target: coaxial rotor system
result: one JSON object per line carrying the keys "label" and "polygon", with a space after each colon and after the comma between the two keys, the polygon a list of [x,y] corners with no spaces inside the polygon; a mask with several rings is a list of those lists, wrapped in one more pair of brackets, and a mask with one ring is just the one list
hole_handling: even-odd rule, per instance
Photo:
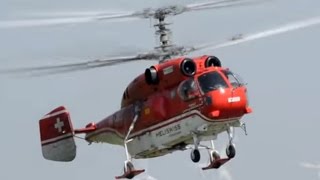
{"label": "coaxial rotor system", "polygon": [[84,70],[107,66],[109,66],[136,61],[147,60],[152,60],[159,61],[160,63],[175,57],[186,55],[190,53],[206,49],[212,50],[230,46],[250,41],[304,28],[320,24],[320,17],[311,18],[309,19],[282,25],[282,26],[251,34],[238,34],[224,42],[220,43],[207,43],[194,46],[181,46],[173,44],[171,38],[171,29],[168,27],[169,23],[165,21],[168,16],[173,16],[181,14],[185,12],[224,8],[256,4],[264,2],[267,0],[258,0],[254,1],[250,0],[217,0],[194,4],[184,5],[176,5],[157,8],[147,8],[140,11],[113,13],[102,13],[92,14],[75,17],[43,19],[4,21],[0,21],[0,28],[15,28],[24,27],[47,26],[53,26],[67,24],[73,24],[97,21],[119,20],[124,19],[128,20],[145,19],[151,18],[156,20],[154,26],[156,30],[155,34],[159,37],[160,46],[156,47],[151,51],[135,54],[137,55],[114,57],[84,62],[38,67],[31,67],[15,69],[6,69],[0,70],[0,74],[22,73],[31,72],[39,72],[43,74],[59,73]]}

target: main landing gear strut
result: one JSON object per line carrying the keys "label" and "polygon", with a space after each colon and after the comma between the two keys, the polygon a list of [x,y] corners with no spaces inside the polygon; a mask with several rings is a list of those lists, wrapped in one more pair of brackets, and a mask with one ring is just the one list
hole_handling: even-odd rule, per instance
{"label": "main landing gear strut", "polygon": [[132,162],[132,158],[128,150],[127,143],[131,141],[131,139],[128,139],[132,130],[133,130],[136,122],[139,117],[140,111],[140,106],[136,105],[135,108],[135,115],[133,120],[130,126],[126,136],[124,140],[124,146],[126,154],[127,159],[124,163],[124,174],[120,176],[116,176],[115,178],[117,179],[128,178],[126,179],[131,179],[140,174],[144,172],[145,171],[144,169],[140,170],[136,170]]}
{"label": "main landing gear strut", "polygon": [[[210,156],[210,164],[206,167],[202,168],[203,170],[212,169],[217,169],[224,164],[236,156],[236,151],[235,146],[233,142],[234,134],[234,129],[232,126],[228,126],[227,129],[228,136],[229,138],[229,142],[226,149],[226,153],[227,157],[225,158],[221,158],[220,155],[216,149],[215,151],[215,148],[213,140],[211,140],[211,147],[205,147],[206,150],[207,148]],[[197,135],[195,134],[193,134],[194,144],[194,148],[191,152],[191,160],[196,163],[200,161],[200,157],[199,146],[200,141]]]}

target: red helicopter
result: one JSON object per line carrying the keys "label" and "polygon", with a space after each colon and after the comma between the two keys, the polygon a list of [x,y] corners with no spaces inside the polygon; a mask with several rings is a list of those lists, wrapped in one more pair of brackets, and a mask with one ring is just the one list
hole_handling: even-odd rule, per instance
{"label": "red helicopter", "polygon": [[[320,23],[319,19],[300,22],[246,36],[242,34],[235,37],[224,43],[215,45],[211,43],[192,47],[176,46],[171,43],[170,38],[171,31],[166,27],[170,24],[164,21],[167,16],[180,14],[184,12],[241,5],[246,2],[240,1],[221,0],[223,1],[212,1],[184,6],[171,6],[155,9],[145,9],[141,11],[116,15],[96,15],[90,20],[101,20],[125,18],[153,18],[157,20],[156,27],[156,33],[160,38],[160,46],[153,51],[132,56],[122,57],[63,65],[25,68],[14,70],[4,70],[0,73],[33,72],[39,72],[48,74],[83,70],[142,60],[158,60],[159,64],[147,68],[145,72],[133,79],[124,91],[121,104],[121,109],[97,123],[92,122],[80,129],[74,129],[71,120],[68,110],[62,106],[55,109],[46,115],[39,121],[42,150],[45,159],[57,161],[72,161],[76,155],[75,134],[85,134],[84,138],[89,144],[100,142],[123,146],[127,157],[124,164],[124,174],[115,179],[126,178],[131,179],[144,171],[134,167],[131,159],[144,159],[157,157],[178,151],[191,149],[191,160],[196,163],[200,161],[201,154],[199,149],[206,149],[210,155],[210,163],[203,170],[218,168],[237,155],[233,140],[235,127],[240,127],[246,132],[246,127],[242,120],[244,115],[252,112],[248,102],[247,87],[241,77],[229,69],[222,66],[221,61],[216,56],[206,55],[195,57],[185,57],[188,53],[209,48],[214,49],[228,46],[314,25]],[[229,138],[226,149],[226,157],[221,157],[213,145],[219,133],[227,132]],[[211,147],[200,144],[204,141],[211,141]]]}
{"label": "red helicopter", "polygon": [[46,159],[61,161],[72,161],[75,157],[75,144],[73,136],[80,133],[85,133],[85,140],[90,143],[101,142],[124,146],[127,157],[123,175],[115,178],[132,178],[145,170],[136,170],[132,163],[132,159],[144,159],[162,156],[175,151],[188,149],[188,145],[193,145],[190,159],[194,162],[199,162],[200,158],[199,148],[203,147],[199,142],[216,139],[218,134],[227,131],[229,136],[229,142],[226,150],[227,158],[221,158],[217,151],[212,147],[206,147],[211,153],[211,163],[202,169],[218,168],[223,164],[235,156],[236,151],[233,141],[233,127],[240,127],[244,125],[240,120],[244,115],[252,111],[248,104],[247,89],[241,78],[227,68],[223,68],[218,58],[214,56],[200,56],[202,57],[189,58],[181,57],[164,62],[146,69],[145,73],[134,79],[125,90],[122,98],[121,109],[97,123],[91,123],[82,129],[73,129],[67,109],[62,106],[52,111],[40,120],[41,141],[43,150],[43,154]]}

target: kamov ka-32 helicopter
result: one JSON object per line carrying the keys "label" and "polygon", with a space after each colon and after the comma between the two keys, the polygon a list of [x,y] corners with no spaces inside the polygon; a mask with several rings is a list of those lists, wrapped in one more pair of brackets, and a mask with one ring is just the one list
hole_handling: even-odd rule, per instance
{"label": "kamov ka-32 helicopter", "polygon": [[[205,49],[216,49],[270,36],[319,24],[320,18],[315,18],[289,24],[276,28],[249,35],[238,34],[224,43],[218,45],[211,43],[190,47],[173,45],[170,38],[171,32],[166,21],[166,17],[180,14],[185,12],[245,5],[257,2],[238,0],[220,0],[181,6],[171,6],[154,9],[150,8],[135,12],[109,15],[103,14],[98,14],[86,17],[49,20],[0,22],[0,28],[28,26],[52,25],[127,18],[152,18],[158,21],[154,25],[161,44],[152,51],[131,56],[110,58],[103,60],[97,60],[86,62],[52,66],[36,67],[6,70],[1,70],[0,74],[11,73],[38,72],[43,73],[62,73],[102,67],[143,60],[156,60],[160,63],[145,69],[145,72],[135,78],[124,91],[120,109],[97,123],[90,123],[83,128],[77,129],[73,128],[68,110],[62,106],[55,109],[46,115],[39,121],[42,150],[45,159],[57,161],[72,161],[76,155],[76,148],[74,138],[76,134],[85,134],[85,140],[91,144],[100,142],[123,146],[127,157],[124,164],[124,174],[115,178],[132,178],[145,171],[135,169],[131,159],[144,159],[162,156],[177,151],[191,149],[191,159],[194,163],[199,162],[201,156],[200,149],[206,149],[210,155],[210,163],[203,170],[217,168],[236,156],[236,151],[233,139],[235,127],[240,127],[246,132],[245,123],[241,121],[244,115],[252,112],[248,102],[246,85],[239,75],[227,68],[223,67],[219,58],[212,55],[203,55],[195,57],[186,57],[185,54]],[[213,145],[219,133],[227,132],[229,138],[226,149],[226,157],[221,157]],[[211,146],[202,145],[201,141],[211,141]]]}

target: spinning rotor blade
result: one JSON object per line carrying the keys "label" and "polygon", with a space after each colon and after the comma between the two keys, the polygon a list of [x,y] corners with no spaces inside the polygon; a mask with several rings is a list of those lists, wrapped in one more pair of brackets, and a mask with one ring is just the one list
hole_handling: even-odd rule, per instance
{"label": "spinning rotor blade", "polygon": [[[83,23],[92,22],[104,20],[115,21],[125,21],[141,19],[148,18],[154,18],[158,19],[160,16],[163,17],[171,15],[177,15],[185,12],[192,11],[211,9],[215,9],[234,6],[239,6],[247,4],[252,4],[254,1],[244,0],[217,0],[215,1],[210,1],[203,3],[198,3],[182,6],[175,5],[159,8],[147,8],[140,11],[125,12],[113,13],[111,14],[106,12],[101,13],[87,12],[70,12],[68,17],[62,17],[63,13],[51,14],[57,16],[54,18],[42,18],[36,19],[16,20],[0,21],[0,28],[31,27],[44,26],[61,25]],[[63,12],[67,15],[69,13]],[[72,15],[72,17],[69,16]]]}
{"label": "spinning rotor blade", "polygon": [[50,66],[50,65],[46,66],[36,67],[31,67],[15,69],[4,70],[0,70],[0,74],[4,74],[25,73],[29,73],[50,74],[68,72],[84,70],[101,67],[114,65],[121,64],[134,61],[143,60],[147,60],[148,57],[146,57],[142,55],[137,55],[139,56],[128,56],[120,57],[110,58],[103,60],[97,60],[85,62],[75,63],[60,65],[54,65]]}
{"label": "spinning rotor blade", "polygon": [[301,166],[305,168],[312,169],[319,169],[320,171],[320,164],[315,164],[307,162],[304,162],[300,163]]}
{"label": "spinning rotor blade", "polygon": [[185,11],[193,11],[210,9],[214,9],[230,7],[237,6],[247,5],[259,3],[262,3],[263,1],[238,0],[216,0],[218,1],[213,1],[202,3],[198,3],[187,5]]}
{"label": "spinning rotor blade", "polygon": [[191,9],[195,9],[204,7],[208,6],[217,5],[224,3],[233,2],[237,2],[240,0],[215,0],[217,1],[212,1],[200,3],[197,3],[186,5],[186,8]]}
{"label": "spinning rotor blade", "polygon": [[[200,3],[187,5],[183,6],[175,5],[158,8],[146,8],[141,11],[131,12],[128,17],[145,18],[152,18],[159,19],[159,17],[172,16],[180,14],[185,12],[199,10],[211,9],[227,7],[234,6],[236,6],[253,3],[252,1],[246,0],[216,0],[214,1],[209,1],[205,3]],[[96,19],[103,20],[106,18],[103,16],[100,17],[96,17],[98,18]]]}
{"label": "spinning rotor blade", "polygon": [[36,19],[20,20],[0,21],[0,28],[7,28],[28,27],[46,26],[59,25],[70,24],[83,23],[92,22],[102,20],[100,19],[107,20],[134,20],[134,16],[135,17],[133,13],[121,13],[117,14],[108,14],[92,15],[84,16],[86,15],[73,17],[68,17],[62,18],[64,17],[54,18],[46,18]]}
{"label": "spinning rotor blade", "polygon": [[30,14],[31,16],[42,17],[88,17],[102,15],[106,15],[123,14],[128,13],[128,12],[112,10],[107,10],[109,11],[56,11],[46,12],[48,11],[43,12],[39,12],[27,13]]}
{"label": "spinning rotor blade", "polygon": [[275,28],[274,28],[256,33],[247,35],[246,36],[241,34],[238,35],[232,38],[228,41],[224,43],[218,44],[209,43],[198,46],[196,46],[186,51],[190,52],[202,50],[208,50],[208,49],[212,50],[221,48],[231,46],[250,41],[268,37],[297,30],[314,26],[320,24],[320,16],[318,17],[312,18],[296,22],[291,23]]}

